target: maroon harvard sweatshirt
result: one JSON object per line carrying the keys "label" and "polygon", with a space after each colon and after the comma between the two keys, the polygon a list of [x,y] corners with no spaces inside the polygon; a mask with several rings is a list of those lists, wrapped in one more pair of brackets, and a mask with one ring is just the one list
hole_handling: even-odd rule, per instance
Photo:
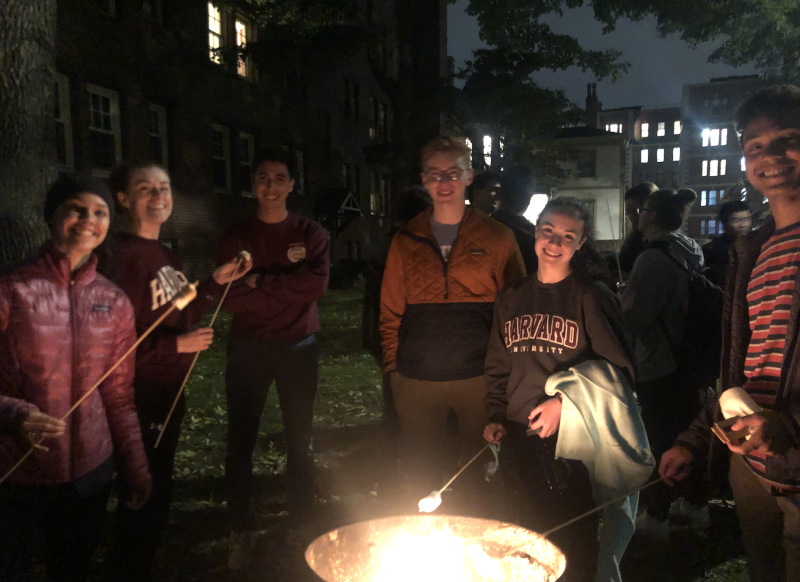
{"label": "maroon harvard sweatshirt", "polygon": [[291,212],[288,217],[280,223],[267,224],[252,216],[222,234],[218,263],[229,261],[242,250],[250,251],[253,259],[253,273],[260,275],[257,288],[253,289],[240,280],[233,283],[223,307],[234,314],[230,337],[266,342],[298,343],[320,329],[318,312],[316,303],[326,292],[329,274],[329,256],[326,232],[318,223]]}
{"label": "maroon harvard sweatshirt", "polygon": [[[178,291],[172,283],[176,277],[186,285],[187,280],[182,271],[182,266],[177,254],[157,241],[143,238],[129,233],[119,233],[115,238],[112,245],[113,258],[109,278],[125,291],[134,306],[137,334],[141,335],[171,306],[170,301]],[[196,299],[182,311],[174,310],[137,348],[134,384],[136,388],[138,404],[145,392],[151,391],[158,392],[158,396],[154,396],[170,405],[193,359],[193,353],[177,353],[177,337],[193,329],[208,308],[212,306],[221,294],[222,287],[210,277],[199,285]]]}

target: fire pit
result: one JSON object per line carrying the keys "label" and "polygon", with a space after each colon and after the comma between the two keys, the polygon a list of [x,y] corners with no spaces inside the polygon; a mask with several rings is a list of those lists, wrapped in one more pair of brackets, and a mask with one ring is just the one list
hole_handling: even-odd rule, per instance
{"label": "fire pit", "polygon": [[366,521],[346,526],[320,536],[306,549],[305,558],[312,570],[327,582],[555,582],[564,572],[566,560],[562,552],[553,544],[536,533],[511,524],[490,520],[441,515],[393,517]]}

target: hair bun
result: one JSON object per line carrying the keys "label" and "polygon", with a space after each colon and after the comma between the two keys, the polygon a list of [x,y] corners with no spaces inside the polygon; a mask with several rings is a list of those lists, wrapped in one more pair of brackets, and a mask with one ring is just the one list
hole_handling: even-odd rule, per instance
{"label": "hair bun", "polygon": [[697,196],[696,192],[692,189],[688,188],[684,188],[677,191],[675,199],[681,206],[693,203],[696,200]]}

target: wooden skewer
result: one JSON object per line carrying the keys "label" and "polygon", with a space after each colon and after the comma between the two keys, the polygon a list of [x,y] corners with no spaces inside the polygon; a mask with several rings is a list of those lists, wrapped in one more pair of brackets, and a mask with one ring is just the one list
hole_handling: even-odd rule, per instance
{"label": "wooden skewer", "polygon": [[[161,426],[159,434],[155,443],[154,448],[158,447],[162,439],[168,424],[180,398],[201,352],[195,352],[194,358],[186,374],[165,420]],[[213,327],[214,323],[229,290],[235,278],[241,264],[249,260],[250,254],[246,251],[240,251],[236,265],[230,280],[227,285],[212,317],[209,327]]]}
{"label": "wooden skewer", "polygon": [[[102,383],[142,342],[168,315],[177,308],[181,310],[196,297],[196,285],[189,284],[177,295],[172,300],[172,304],[136,341],[100,378],[91,389],[90,389],[72,405],[72,407],[59,419],[64,422],[93,392],[97,390]],[[34,450],[41,450],[41,442],[45,439],[40,439],[35,443],[31,443],[32,446],[19,461],[6,472],[0,480],[0,485],[29,457]]]}

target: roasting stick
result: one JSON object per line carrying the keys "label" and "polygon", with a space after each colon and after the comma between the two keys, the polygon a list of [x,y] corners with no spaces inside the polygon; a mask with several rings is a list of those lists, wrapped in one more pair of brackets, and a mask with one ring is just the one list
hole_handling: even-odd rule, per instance
{"label": "roasting stick", "polygon": [[[615,241],[614,247],[615,247],[614,252],[616,261],[618,268],[619,278],[620,284],[624,283],[623,278],[620,260],[619,259],[619,250]],[[615,236],[612,216],[608,199],[606,199],[606,205],[607,205],[610,228],[612,237],[616,242]]]}
{"label": "roasting stick", "polygon": [[[171,301],[172,305],[147,329],[125,353],[105,372],[92,388],[87,391],[84,395],[75,402],[72,406],[59,420],[64,421],[85,401],[130,354],[132,354],[141,343],[170,313],[176,309],[183,310],[196,296],[196,283],[186,285]],[[26,460],[34,450],[44,448],[39,444],[45,439],[41,439],[36,443],[32,443],[32,446],[19,461],[6,472],[0,479],[0,485]]]}
{"label": "roasting stick", "polygon": [[487,443],[473,458],[469,461],[441,488],[432,492],[427,496],[419,501],[419,511],[429,513],[437,509],[442,502],[441,493],[446,490],[461,473],[471,464],[486,450],[492,445]]}
{"label": "roasting stick", "polygon": [[[187,372],[165,420],[162,425],[157,439],[155,443],[154,448],[158,447],[177,404],[201,352],[199,351],[195,353],[192,363]],[[230,280],[227,285],[212,317],[209,327],[213,327],[214,323],[234,279],[241,265],[246,263],[251,257],[250,252],[242,250],[238,255],[238,259],[233,273]]]}

